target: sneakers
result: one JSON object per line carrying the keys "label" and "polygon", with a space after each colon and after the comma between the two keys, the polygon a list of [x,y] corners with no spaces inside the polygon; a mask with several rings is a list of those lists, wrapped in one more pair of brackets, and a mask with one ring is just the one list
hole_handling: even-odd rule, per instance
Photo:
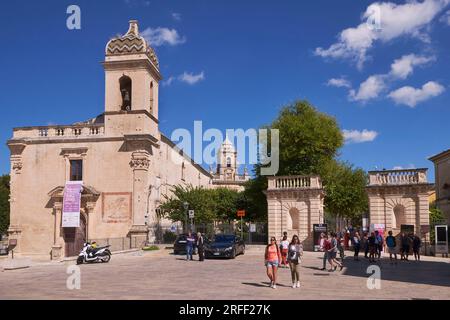
{"label": "sneakers", "polygon": [[295,283],[293,283],[292,288],[296,288],[297,286],[297,284]]}
{"label": "sneakers", "polygon": [[276,289],[277,288],[275,283],[272,287],[274,289]]}
{"label": "sneakers", "polygon": [[300,288],[300,282],[298,281],[296,285],[297,288]]}

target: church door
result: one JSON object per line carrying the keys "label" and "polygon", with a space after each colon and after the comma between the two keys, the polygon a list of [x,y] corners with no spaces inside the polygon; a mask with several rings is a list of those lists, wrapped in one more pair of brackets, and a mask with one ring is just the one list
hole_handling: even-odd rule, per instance
{"label": "church door", "polygon": [[86,240],[86,221],[84,215],[80,214],[80,228],[64,228],[65,253],[65,256],[68,257],[77,256],[83,247],[84,243]]}

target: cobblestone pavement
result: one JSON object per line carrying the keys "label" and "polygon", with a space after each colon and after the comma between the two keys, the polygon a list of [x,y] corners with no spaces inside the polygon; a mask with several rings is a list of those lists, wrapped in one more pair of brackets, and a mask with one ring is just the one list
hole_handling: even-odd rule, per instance
{"label": "cobblestone pavement", "polygon": [[195,261],[184,261],[182,256],[173,256],[169,250],[147,253],[140,252],[114,256],[109,264],[90,264],[81,266],[81,290],[70,290],[66,288],[67,267],[75,262],[38,264],[26,269],[0,272],[0,299],[196,299],[221,299],[225,300],[252,299],[450,299],[450,268],[449,259],[428,258],[420,263],[409,261],[391,265],[387,259],[381,260],[381,289],[367,289],[367,280],[369,276],[366,272],[369,263],[365,260],[356,262],[346,257],[346,266],[343,271],[332,273],[318,270],[322,264],[321,253],[306,252],[300,271],[302,288],[292,290],[289,269],[279,269],[278,289],[270,289],[263,262],[263,247],[256,247],[234,260],[207,260],[202,263]]}

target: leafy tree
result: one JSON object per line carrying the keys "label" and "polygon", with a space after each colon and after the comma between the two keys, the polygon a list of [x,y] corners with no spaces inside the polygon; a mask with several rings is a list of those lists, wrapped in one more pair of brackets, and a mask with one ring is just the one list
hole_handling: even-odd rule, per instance
{"label": "leafy tree", "polygon": [[163,195],[164,200],[161,206],[161,216],[169,219],[173,221],[178,221],[185,222],[186,212],[183,205],[186,201],[189,205],[189,210],[195,210],[195,223],[211,223],[215,221],[228,222],[235,219],[237,210],[239,205],[240,195],[237,191],[231,190],[225,188],[211,189],[207,189],[200,187],[177,185],[172,188],[170,195]]}
{"label": "leafy tree", "polygon": [[356,169],[350,164],[343,162],[331,161],[323,169],[321,173],[325,191],[325,208],[328,213],[335,217],[343,217],[351,221],[354,226],[361,222],[362,213],[367,211],[368,207],[368,201],[365,189],[367,181],[367,176],[364,170],[357,168]]}
{"label": "leafy tree", "polygon": [[279,130],[280,138],[280,169],[277,175],[300,175],[319,174],[324,166],[336,156],[339,148],[343,145],[343,137],[336,120],[332,117],[326,114],[320,112],[307,101],[297,101],[283,108],[270,127]]}
{"label": "leafy tree", "polygon": [[178,221],[185,222],[186,214],[184,207],[186,201],[189,205],[189,210],[195,210],[195,221],[201,223],[208,223],[214,221],[216,217],[215,213],[213,209],[212,201],[209,190],[199,187],[177,185],[171,189],[171,196],[163,195],[164,202],[161,206],[161,213],[162,217],[168,218],[173,221]]}
{"label": "leafy tree", "polygon": [[232,190],[224,188],[219,188],[217,189],[208,190],[211,195],[212,205],[212,209],[216,215],[216,219],[223,222],[226,221],[230,222],[238,217],[236,216],[240,201],[242,201],[237,191]]}
{"label": "leafy tree", "polygon": [[434,226],[437,225],[442,224],[446,224],[446,221],[443,212],[439,209],[437,207],[435,202],[433,202],[430,206],[430,211],[429,215],[430,219],[430,242],[434,244],[435,238],[435,231]]}
{"label": "leafy tree", "polygon": [[7,230],[9,226],[10,210],[9,198],[10,192],[10,176],[8,175],[4,175],[0,177],[0,234],[5,233],[6,233]]}

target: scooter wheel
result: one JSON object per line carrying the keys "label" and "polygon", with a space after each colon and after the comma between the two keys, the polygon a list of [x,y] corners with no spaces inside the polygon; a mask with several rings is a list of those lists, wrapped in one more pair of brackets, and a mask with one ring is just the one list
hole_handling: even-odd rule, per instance
{"label": "scooter wheel", "polygon": [[78,265],[83,263],[83,258],[81,257],[79,257],[76,262],[77,266]]}
{"label": "scooter wheel", "polygon": [[106,255],[101,258],[102,263],[106,263],[110,261],[111,255],[109,254]]}

